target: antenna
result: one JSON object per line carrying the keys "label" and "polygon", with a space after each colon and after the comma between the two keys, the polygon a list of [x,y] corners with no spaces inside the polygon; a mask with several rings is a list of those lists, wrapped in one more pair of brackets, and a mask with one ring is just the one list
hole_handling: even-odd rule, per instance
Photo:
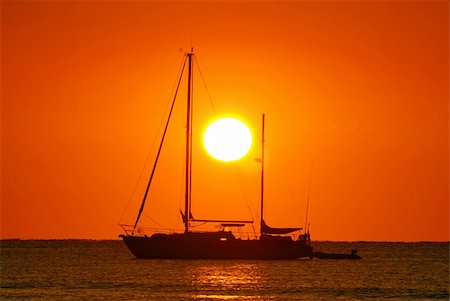
{"label": "antenna", "polygon": [[260,214],[260,235],[262,236],[264,233],[263,229],[264,221],[263,217],[264,201],[264,153],[265,133],[265,115],[263,112],[262,117],[262,130],[261,151],[261,187]]}
{"label": "antenna", "polygon": [[309,229],[308,218],[309,205],[310,199],[311,186],[312,178],[313,162],[313,158],[311,161],[310,173],[309,178],[308,192],[307,201],[306,213],[305,220],[305,226],[304,230],[306,233],[307,229],[307,224]]}

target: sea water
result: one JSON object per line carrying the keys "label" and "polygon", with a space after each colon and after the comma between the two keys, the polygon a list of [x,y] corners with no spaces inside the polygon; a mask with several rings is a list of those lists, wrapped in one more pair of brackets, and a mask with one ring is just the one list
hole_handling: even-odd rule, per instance
{"label": "sea water", "polygon": [[0,299],[79,300],[304,300],[348,300],[353,299],[398,300],[409,299],[422,300],[449,299],[449,243],[432,243],[318,242],[312,243],[316,251],[347,253],[356,248],[363,259],[359,260],[330,260],[312,259],[282,260],[136,260],[121,241],[61,240],[2,240],[1,245],[1,256]]}

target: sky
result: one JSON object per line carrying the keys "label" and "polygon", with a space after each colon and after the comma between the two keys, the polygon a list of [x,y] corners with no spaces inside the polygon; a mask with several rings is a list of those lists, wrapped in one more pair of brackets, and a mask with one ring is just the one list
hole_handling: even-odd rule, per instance
{"label": "sky", "polygon": [[[449,1],[328,1],[250,2],[56,1],[6,1],[1,1],[1,238],[43,239],[64,238],[115,239],[122,232],[119,223],[131,224],[135,220],[155,156],[185,51],[193,47],[197,61],[194,72],[194,90],[192,211],[195,218],[259,219],[260,166],[254,159],[260,157],[261,114],[266,113],[264,220],[272,227],[310,226],[312,240],[423,241],[449,241]],[[183,206],[183,184],[186,89],[183,84],[142,220],[144,226],[183,229],[179,211]],[[219,116],[235,116],[247,123],[253,134],[253,144],[248,156],[232,163],[219,162],[207,155],[201,144],[201,137],[206,125]]]}

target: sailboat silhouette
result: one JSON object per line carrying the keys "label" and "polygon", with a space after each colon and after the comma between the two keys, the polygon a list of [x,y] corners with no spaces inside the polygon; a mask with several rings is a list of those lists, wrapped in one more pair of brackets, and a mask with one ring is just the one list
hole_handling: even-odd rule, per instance
{"label": "sailboat silhouette", "polygon": [[[253,221],[195,219],[191,212],[192,141],[191,128],[192,110],[193,64],[194,54],[192,49],[185,54],[185,58],[175,94],[152,171],[135,223],[131,225],[121,225],[125,233],[120,235],[131,253],[138,258],[168,258],[223,259],[290,259],[313,256],[313,250],[310,244],[310,237],[309,232],[299,233],[303,228],[273,228],[267,225],[264,220],[264,138],[265,114],[262,115],[262,147],[261,157],[258,161],[261,165],[260,236],[254,239],[244,239],[236,236],[230,229],[240,230],[244,225],[253,223]],[[184,209],[181,213],[184,226],[184,232],[176,233],[157,233],[147,236],[138,225],[154,175],[174,106],[181,80],[187,64],[187,87],[186,137],[185,146],[186,153],[185,168],[185,192]],[[218,223],[220,227],[219,231],[209,232],[198,232],[191,229],[190,225],[195,222]],[[297,239],[293,239],[291,235],[285,235],[299,232]]]}

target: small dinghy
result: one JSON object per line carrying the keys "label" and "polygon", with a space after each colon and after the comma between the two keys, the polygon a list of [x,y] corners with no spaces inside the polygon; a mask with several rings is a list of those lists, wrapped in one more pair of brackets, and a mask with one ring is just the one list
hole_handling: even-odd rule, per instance
{"label": "small dinghy", "polygon": [[314,258],[325,259],[361,259],[362,257],[358,255],[357,254],[357,250],[352,250],[350,254],[331,253],[315,252],[314,253]]}

